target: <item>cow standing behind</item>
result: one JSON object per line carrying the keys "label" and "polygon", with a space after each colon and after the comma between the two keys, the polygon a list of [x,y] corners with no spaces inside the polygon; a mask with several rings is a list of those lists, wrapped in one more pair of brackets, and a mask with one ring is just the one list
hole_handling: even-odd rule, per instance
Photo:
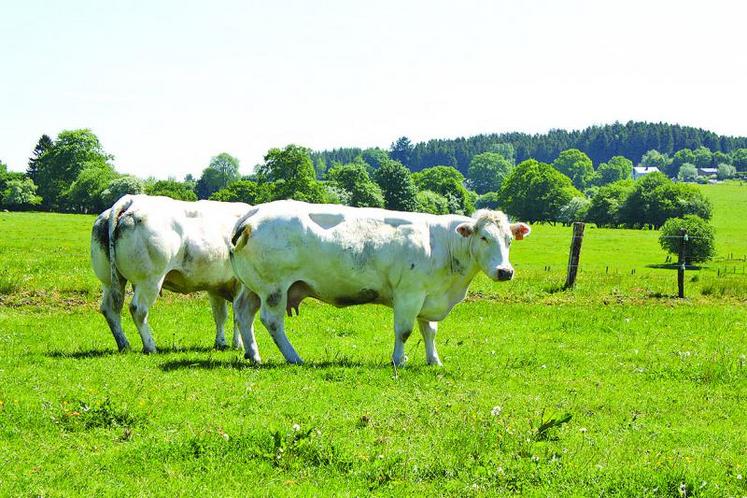
{"label": "cow standing behind", "polygon": [[224,334],[224,325],[227,318],[227,301],[233,302],[234,320],[234,347],[241,347],[240,333],[243,338],[247,357],[259,362],[260,360],[252,328],[253,319],[259,305],[258,297],[247,291],[234,276],[229,257],[230,239],[235,221],[250,208],[249,204],[208,201],[186,202],[158,196],[128,195],[116,202],[113,207],[100,215],[94,223],[91,241],[92,266],[103,287],[103,294],[100,310],[106,319],[120,351],[129,349],[129,343],[122,329],[121,318],[126,283],[131,281],[134,291],[130,312],[143,342],[143,352],[151,353],[157,350],[148,321],[148,312],[163,288],[184,294],[206,290],[209,296],[216,327],[215,347],[222,348],[227,346]]}
{"label": "cow standing behind", "polygon": [[341,307],[369,303],[383,304],[393,308],[395,340],[392,362],[397,366],[405,363],[404,344],[417,322],[425,343],[427,363],[441,365],[435,344],[436,324],[445,318],[454,305],[462,301],[473,278],[480,270],[494,280],[511,280],[514,271],[509,261],[509,246],[513,238],[520,239],[529,234],[529,226],[522,223],[510,224],[504,213],[480,209],[472,217],[398,212],[381,209],[309,204],[295,201],[277,201],[253,207],[237,222],[232,239],[234,246],[231,258],[237,277],[261,299],[260,318],[288,362],[299,363],[303,362],[285,335],[284,314],[297,310],[303,298],[310,297]]}

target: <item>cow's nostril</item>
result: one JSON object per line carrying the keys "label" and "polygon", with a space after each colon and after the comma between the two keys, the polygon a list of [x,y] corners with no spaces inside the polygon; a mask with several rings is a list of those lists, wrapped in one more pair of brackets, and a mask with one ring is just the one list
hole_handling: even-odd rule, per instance
{"label": "cow's nostril", "polygon": [[509,280],[511,279],[513,275],[513,271],[512,270],[504,269],[498,269],[497,274],[498,280],[504,281],[505,280]]}

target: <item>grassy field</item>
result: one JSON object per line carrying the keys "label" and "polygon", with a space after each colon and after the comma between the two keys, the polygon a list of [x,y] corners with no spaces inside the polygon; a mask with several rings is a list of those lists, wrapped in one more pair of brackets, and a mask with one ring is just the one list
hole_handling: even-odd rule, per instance
{"label": "grassy field", "polygon": [[[414,334],[407,345],[408,365],[395,372],[388,363],[393,341],[390,309],[374,306],[340,309],[305,301],[299,317],[287,320],[291,340],[308,363],[300,367],[287,366],[266,332],[258,323],[259,346],[266,364],[250,367],[238,351],[212,351],[214,335],[207,297],[164,294],[153,309],[151,321],[161,353],[149,356],[117,353],[103,318],[97,313],[99,288],[87,262],[91,216],[0,212],[0,495],[305,495],[424,494],[485,495],[519,493],[530,495],[747,496],[747,276],[743,274],[747,249],[747,185],[703,186],[714,202],[718,260],[687,275],[687,300],[676,300],[676,272],[658,267],[666,260],[654,232],[587,228],[577,289],[562,292],[570,228],[536,225],[531,238],[511,246],[517,279],[500,285],[479,277],[469,297],[441,325],[438,340],[444,368],[426,367],[422,344]],[[134,347],[139,347],[139,336],[127,315],[124,327]]]}

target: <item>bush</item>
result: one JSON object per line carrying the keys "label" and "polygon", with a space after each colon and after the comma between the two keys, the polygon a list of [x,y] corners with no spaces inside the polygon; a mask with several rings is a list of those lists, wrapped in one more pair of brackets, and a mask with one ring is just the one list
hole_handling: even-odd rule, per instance
{"label": "bush", "polygon": [[132,176],[122,176],[122,177],[112,180],[101,194],[101,198],[105,205],[112,205],[123,196],[129,194],[141,194],[145,192],[145,187],[143,181],[136,177]]}
{"label": "bush", "polygon": [[267,184],[261,184],[248,180],[239,180],[231,183],[226,187],[217,191],[210,195],[209,199],[224,202],[241,202],[253,205],[269,201],[271,197]]}
{"label": "bush", "polygon": [[449,213],[449,205],[448,201],[444,196],[429,190],[422,190],[416,196],[417,208],[415,209],[419,212],[435,214],[440,215]]}
{"label": "bush", "polygon": [[558,220],[559,221],[564,224],[569,225],[575,222],[584,220],[589,209],[590,205],[590,201],[584,197],[573,197],[565,206],[561,208]]}
{"label": "bush", "polygon": [[487,209],[496,210],[500,209],[500,192],[488,192],[478,197],[477,201],[475,203],[476,209]]}
{"label": "bush", "polygon": [[670,218],[662,227],[659,242],[662,248],[670,253],[678,254],[681,242],[680,234],[680,230],[684,228],[687,232],[688,240],[686,246],[685,259],[687,263],[708,261],[712,258],[715,252],[714,237],[713,229],[708,222],[697,216],[693,215],[687,215],[682,218]]}

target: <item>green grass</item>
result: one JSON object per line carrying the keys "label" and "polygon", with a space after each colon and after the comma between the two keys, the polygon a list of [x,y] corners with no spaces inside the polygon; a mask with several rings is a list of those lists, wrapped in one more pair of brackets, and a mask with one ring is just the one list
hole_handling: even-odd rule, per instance
{"label": "green grass", "polygon": [[[688,274],[688,300],[675,300],[676,278],[674,271],[652,267],[665,261],[655,232],[587,228],[577,289],[562,292],[570,228],[536,225],[531,238],[511,246],[517,280],[500,285],[479,277],[469,298],[444,321],[437,337],[444,368],[426,367],[422,343],[414,335],[407,344],[408,365],[395,371],[388,364],[393,341],[391,310],[376,305],[341,309],[306,301],[299,316],[287,320],[291,339],[308,364],[288,367],[260,324],[256,329],[265,366],[250,367],[236,351],[212,351],[213,328],[206,297],[164,294],[153,310],[151,321],[161,354],[117,354],[104,320],[97,313],[99,290],[88,264],[89,216],[0,213],[0,467],[0,495],[392,495],[427,494],[479,495],[520,493],[530,495],[741,496],[747,494],[747,279],[743,274],[719,276],[723,259]],[[703,187],[714,202],[718,257],[747,253],[747,188],[734,184]],[[134,346],[140,342],[129,316],[124,317],[125,330]]]}

